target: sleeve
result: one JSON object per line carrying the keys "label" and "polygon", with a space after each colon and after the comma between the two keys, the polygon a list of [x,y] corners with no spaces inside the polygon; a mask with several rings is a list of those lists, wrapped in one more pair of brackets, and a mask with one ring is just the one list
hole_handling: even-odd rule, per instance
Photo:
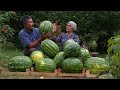
{"label": "sleeve", "polygon": [[38,28],[34,28],[36,29],[36,34],[37,38],[40,38],[41,37],[41,33],[39,29]]}
{"label": "sleeve", "polygon": [[54,42],[59,43],[61,40],[62,35],[60,35],[57,37],[52,39]]}
{"label": "sleeve", "polygon": [[80,43],[80,39],[78,35],[75,35],[74,37],[74,41],[78,43]]}
{"label": "sleeve", "polygon": [[28,45],[32,42],[23,34],[19,33],[18,35],[22,45],[23,45],[23,47],[29,46]]}

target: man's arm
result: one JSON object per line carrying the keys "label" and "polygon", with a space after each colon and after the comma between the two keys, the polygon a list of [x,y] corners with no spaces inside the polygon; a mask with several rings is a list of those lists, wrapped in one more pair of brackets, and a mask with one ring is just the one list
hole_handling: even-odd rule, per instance
{"label": "man's arm", "polygon": [[42,41],[48,38],[50,38],[51,34],[49,33],[45,34],[46,35],[42,34],[40,38],[39,38],[35,41],[30,43],[28,46],[29,48],[33,48],[37,45]]}
{"label": "man's arm", "polygon": [[49,33],[45,35],[42,34],[40,38],[39,37],[36,41],[32,42],[26,37],[22,34],[19,34],[19,38],[21,42],[24,47],[33,48],[42,41],[45,40],[45,39],[50,37],[50,34]]}
{"label": "man's arm", "polygon": [[41,37],[35,41],[30,43],[28,46],[29,48],[33,48],[37,45],[42,41],[43,41],[42,37]]}

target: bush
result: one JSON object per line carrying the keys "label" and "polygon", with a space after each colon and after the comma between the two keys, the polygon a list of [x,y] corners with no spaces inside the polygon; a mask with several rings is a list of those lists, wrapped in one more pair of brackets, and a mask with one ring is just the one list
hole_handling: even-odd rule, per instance
{"label": "bush", "polygon": [[120,79],[120,35],[116,35],[118,36],[111,37],[108,41],[108,49],[107,50],[109,58],[108,60],[110,61],[110,65],[111,67],[110,71],[115,77]]}
{"label": "bush", "polygon": [[107,42],[109,38],[117,34],[120,34],[120,29],[119,31],[120,25],[120,11],[0,11],[0,25],[1,31],[4,26],[8,25],[10,30],[9,31],[9,36],[8,34],[9,40],[6,40],[11,42],[18,48],[22,47],[21,46],[20,42],[18,38],[18,33],[23,27],[19,21],[22,16],[27,15],[31,15],[35,24],[35,27],[39,27],[41,21],[48,20],[52,22],[52,21],[57,20],[61,22],[62,30],[64,32],[66,32],[66,30],[65,30],[67,22],[72,20],[73,21],[77,23],[77,28],[76,33],[79,35],[81,42],[84,41],[90,42],[89,41],[90,39],[95,40],[97,44],[97,51],[101,53],[106,52],[107,50]]}

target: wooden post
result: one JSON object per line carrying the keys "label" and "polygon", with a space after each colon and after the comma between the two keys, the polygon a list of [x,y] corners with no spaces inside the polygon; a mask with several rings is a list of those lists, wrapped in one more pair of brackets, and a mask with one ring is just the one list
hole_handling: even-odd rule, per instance
{"label": "wooden post", "polygon": [[86,77],[91,78],[92,77],[93,78],[97,78],[98,75],[96,74],[92,74],[91,75],[90,70],[86,70]]}

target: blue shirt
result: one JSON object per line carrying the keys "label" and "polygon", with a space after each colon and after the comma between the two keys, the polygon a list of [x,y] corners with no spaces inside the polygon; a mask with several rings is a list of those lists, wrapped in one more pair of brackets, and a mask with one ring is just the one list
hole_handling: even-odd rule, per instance
{"label": "blue shirt", "polygon": [[[36,41],[39,37],[40,39],[40,33],[38,28],[33,28],[33,30],[31,32],[29,31],[25,28],[21,30],[18,35],[22,45],[23,45],[24,48],[30,44],[30,43]],[[38,50],[40,50],[40,45],[38,43],[38,45],[34,47]]]}
{"label": "blue shirt", "polygon": [[80,40],[78,35],[74,33],[70,36],[69,37],[67,33],[63,34],[62,34],[57,37],[53,39],[53,41],[60,44],[61,46],[61,50],[63,50],[63,46],[66,41],[70,39],[73,39],[75,42],[80,43]]}

